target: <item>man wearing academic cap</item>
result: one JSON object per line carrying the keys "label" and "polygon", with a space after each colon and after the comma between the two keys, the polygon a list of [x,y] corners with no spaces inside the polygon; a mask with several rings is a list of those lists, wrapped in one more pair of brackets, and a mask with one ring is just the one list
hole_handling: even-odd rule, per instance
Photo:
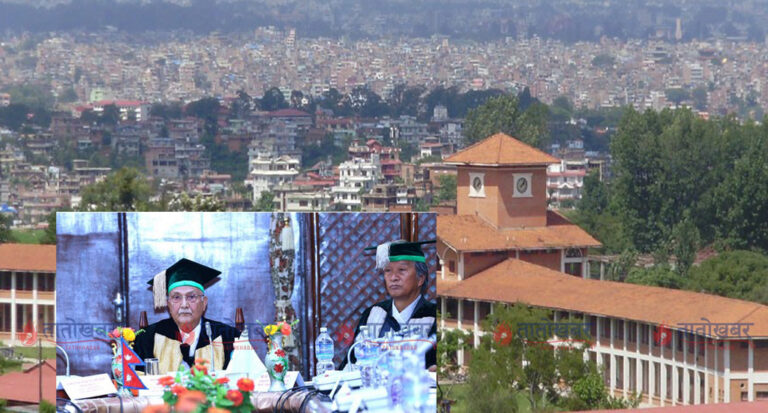
{"label": "man wearing academic cap", "polygon": [[[213,351],[213,366],[217,369],[226,369],[230,359],[235,338],[240,337],[240,332],[233,327],[203,317],[208,304],[204,286],[217,277],[221,272],[190,260],[183,258],[164,271],[156,275],[149,283],[153,288],[155,308],[162,308],[166,304],[171,317],[149,325],[143,333],[137,335],[133,348],[142,359],[153,357],[159,359],[160,374],[164,374],[170,371],[177,371],[182,362],[192,367],[195,359],[211,360],[211,347]],[[207,327],[210,323],[210,339]]]}
{"label": "man wearing academic cap", "polygon": [[[421,336],[425,338],[436,334],[436,305],[424,298],[429,284],[429,271],[421,245],[436,241],[411,242],[395,241],[366,249],[376,249],[376,269],[382,271],[387,292],[391,298],[367,308],[362,314],[355,332],[355,338],[359,334],[361,326],[367,325],[373,337],[384,337],[388,331],[398,332],[406,325],[419,331]],[[425,367],[436,366],[436,349],[432,348],[425,356]],[[351,361],[355,361],[354,354]]]}

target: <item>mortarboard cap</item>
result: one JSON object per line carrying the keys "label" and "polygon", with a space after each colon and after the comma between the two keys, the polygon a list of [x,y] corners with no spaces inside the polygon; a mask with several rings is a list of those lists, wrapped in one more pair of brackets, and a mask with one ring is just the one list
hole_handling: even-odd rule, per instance
{"label": "mortarboard cap", "polygon": [[375,247],[369,247],[364,250],[376,250],[376,269],[383,269],[389,262],[402,261],[426,262],[424,254],[421,248],[423,244],[435,243],[435,240],[408,242],[400,240],[398,241],[388,242]]}
{"label": "mortarboard cap", "polygon": [[192,286],[197,288],[204,292],[204,286],[209,283],[222,272],[214,269],[184,258],[182,258],[171,266],[157,274],[147,283],[153,287],[153,291],[155,308],[162,308],[165,304],[165,296],[173,289],[180,286]]}

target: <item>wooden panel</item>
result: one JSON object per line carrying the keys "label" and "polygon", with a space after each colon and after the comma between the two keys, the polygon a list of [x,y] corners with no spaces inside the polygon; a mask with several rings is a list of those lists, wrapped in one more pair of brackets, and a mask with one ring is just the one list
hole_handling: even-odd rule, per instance
{"label": "wooden panel", "polygon": [[[320,325],[327,327],[336,344],[336,355],[334,359],[337,365],[344,359],[349,343],[342,340],[343,332],[354,332],[362,312],[368,307],[387,298],[383,278],[375,268],[375,254],[371,252],[364,252],[364,248],[401,238],[401,214],[383,213],[378,214],[356,213],[340,214],[324,213],[318,215],[318,230],[317,234],[320,313]],[[434,214],[418,214],[419,239],[434,239],[436,222]],[[429,246],[425,251],[430,269],[434,271],[437,262],[434,246]],[[434,277],[432,276],[429,295],[434,298],[435,292]]]}

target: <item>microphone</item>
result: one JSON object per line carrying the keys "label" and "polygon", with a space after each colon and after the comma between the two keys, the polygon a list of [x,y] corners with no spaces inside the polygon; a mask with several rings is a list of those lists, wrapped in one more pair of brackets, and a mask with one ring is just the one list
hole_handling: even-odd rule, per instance
{"label": "microphone", "polygon": [[205,321],[205,329],[207,336],[208,334],[209,342],[210,359],[211,365],[211,373],[212,375],[215,370],[215,365],[213,345],[213,338],[211,325],[209,321]]}

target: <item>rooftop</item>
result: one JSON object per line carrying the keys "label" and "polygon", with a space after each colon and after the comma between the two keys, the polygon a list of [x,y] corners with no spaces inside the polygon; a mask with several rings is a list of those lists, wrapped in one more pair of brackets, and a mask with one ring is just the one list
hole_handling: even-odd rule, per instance
{"label": "rooftop", "polygon": [[571,311],[594,315],[600,315],[674,327],[682,323],[702,323],[704,319],[712,323],[752,323],[747,334],[752,337],[768,337],[768,307],[760,304],[708,294],[610,281],[600,281],[576,277],[513,258],[510,258],[463,281],[437,281],[437,293],[442,296],[496,302],[514,303],[519,302],[538,307]]}
{"label": "rooftop", "polygon": [[474,251],[563,248],[572,247],[601,247],[602,244],[578,226],[571,223],[561,215],[551,210],[547,212],[547,225],[543,227],[526,227],[506,229],[498,229],[474,215],[438,215],[437,220],[437,237],[457,251],[467,252]]}
{"label": "rooftop", "polygon": [[56,269],[56,245],[15,244],[7,243],[5,244],[0,244],[0,270],[5,271],[34,271],[55,273]]}

